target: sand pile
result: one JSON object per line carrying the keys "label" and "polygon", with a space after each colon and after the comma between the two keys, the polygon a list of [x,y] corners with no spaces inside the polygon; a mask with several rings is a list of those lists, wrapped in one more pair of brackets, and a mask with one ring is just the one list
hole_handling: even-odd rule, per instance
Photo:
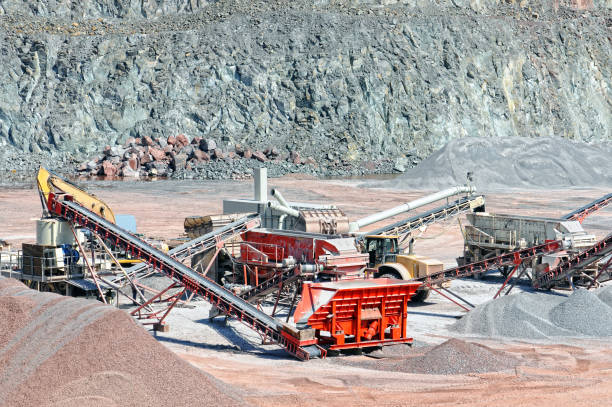
{"label": "sand pile", "polygon": [[232,406],[245,404],[222,384],[178,358],[140,327],[124,312],[94,301],[36,292],[13,280],[0,278],[0,406],[174,406],[197,405]]}
{"label": "sand pile", "polygon": [[526,339],[546,339],[556,337],[579,337],[583,336],[594,337],[607,337],[612,336],[612,307],[605,302],[611,300],[612,294],[609,287],[594,292],[581,289],[574,291],[569,297],[542,293],[522,293],[493,300],[476,307],[452,326],[451,330],[465,334],[493,337],[510,337]]}
{"label": "sand pile", "polygon": [[612,162],[609,158],[612,154],[612,143],[592,144],[571,141],[564,138],[525,138],[521,137],[499,138],[467,137],[453,140],[418,165],[399,177],[389,182],[390,187],[403,188],[436,189],[465,183],[468,170],[474,173],[476,187],[483,191],[493,189],[511,187],[540,187],[601,186],[612,185]]}

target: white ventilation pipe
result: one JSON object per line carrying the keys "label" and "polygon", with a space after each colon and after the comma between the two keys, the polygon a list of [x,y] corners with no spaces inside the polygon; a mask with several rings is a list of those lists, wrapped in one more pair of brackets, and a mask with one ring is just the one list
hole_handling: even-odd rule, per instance
{"label": "white ventilation pipe", "polygon": [[354,233],[359,231],[363,227],[400,214],[454,195],[458,195],[464,193],[471,194],[475,192],[475,187],[465,185],[463,186],[456,186],[406,203],[365,217],[349,224],[349,232]]}
{"label": "white ventilation pipe", "polygon": [[300,212],[299,211],[289,207],[286,207],[276,202],[270,201],[268,203],[268,207],[275,210],[282,212],[288,215],[296,218],[300,216]]}
{"label": "white ventilation pipe", "polygon": [[280,191],[279,191],[276,189],[272,189],[271,191],[271,195],[278,200],[279,203],[283,206],[289,208],[291,208],[290,204],[288,202],[283,196]]}

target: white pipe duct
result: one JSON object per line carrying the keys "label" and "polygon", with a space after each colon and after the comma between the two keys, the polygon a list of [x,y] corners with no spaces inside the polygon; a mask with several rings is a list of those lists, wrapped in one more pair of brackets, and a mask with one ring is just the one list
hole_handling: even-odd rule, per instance
{"label": "white pipe duct", "polygon": [[400,214],[454,195],[458,195],[464,193],[470,194],[475,192],[475,187],[465,185],[463,186],[456,186],[406,203],[387,210],[376,213],[363,218],[349,224],[349,232],[356,233],[363,227]]}
{"label": "white pipe duct", "polygon": [[296,218],[300,216],[300,214],[298,210],[293,209],[289,207],[286,207],[278,203],[271,201],[268,202],[268,207],[275,210],[282,212],[288,215]]}
{"label": "white pipe duct", "polygon": [[280,191],[279,191],[276,189],[272,189],[271,191],[271,195],[278,200],[279,203],[283,206],[288,208],[292,208],[291,207],[288,202],[283,196]]}

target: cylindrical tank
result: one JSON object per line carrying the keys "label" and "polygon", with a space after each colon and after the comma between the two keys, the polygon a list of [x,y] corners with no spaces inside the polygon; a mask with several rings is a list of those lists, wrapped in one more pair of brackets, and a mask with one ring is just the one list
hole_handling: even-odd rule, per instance
{"label": "cylindrical tank", "polygon": [[37,245],[52,246],[58,246],[57,238],[59,227],[59,220],[55,219],[39,219],[36,223],[36,241]]}
{"label": "cylindrical tank", "polygon": [[[47,219],[43,219],[37,220],[36,233],[36,240],[38,245],[51,246],[58,246],[66,244],[72,246],[76,244],[76,242],[69,223],[67,222],[56,219],[49,218]],[[84,235],[78,228],[75,231],[79,240],[82,244],[86,241]]]}

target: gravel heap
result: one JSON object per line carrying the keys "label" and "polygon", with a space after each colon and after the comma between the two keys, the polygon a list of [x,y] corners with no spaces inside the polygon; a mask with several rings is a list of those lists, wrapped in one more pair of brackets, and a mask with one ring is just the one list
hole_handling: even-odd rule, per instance
{"label": "gravel heap", "polygon": [[521,137],[495,138],[476,137],[466,137],[451,141],[418,165],[399,177],[389,182],[395,188],[444,188],[451,185],[464,184],[469,171],[474,173],[476,187],[482,190],[511,187],[538,187],[599,186],[612,185],[612,161],[608,159],[612,154],[612,143],[587,144],[558,137],[537,139]]}
{"label": "gravel heap", "polygon": [[611,307],[612,307],[612,286],[608,286],[597,290],[597,292],[596,292],[599,299],[607,305]]}
{"label": "gravel heap", "polygon": [[480,373],[507,370],[513,368],[519,364],[519,360],[504,352],[494,350],[483,345],[467,342],[457,339],[451,339],[439,345],[413,349],[409,354],[400,351],[397,355],[372,361],[368,360],[363,361],[339,360],[342,364],[380,370],[409,373],[449,375],[454,374]]}
{"label": "gravel heap", "polygon": [[519,363],[517,359],[503,352],[496,351],[483,345],[471,343],[456,339],[451,339],[433,348],[421,356],[406,359],[398,363],[390,363],[391,366],[398,367],[394,371],[428,374],[455,374],[478,373],[507,370],[515,367]]}
{"label": "gravel heap", "polygon": [[116,406],[199,405],[232,406],[245,405],[239,398],[222,388],[222,384],[178,358],[141,328],[124,312],[95,301],[60,296],[31,290],[16,280],[0,278],[0,320],[2,324],[0,331],[0,406]]}
{"label": "gravel heap", "polygon": [[[526,339],[547,339],[555,337],[605,337],[612,336],[612,308],[610,304],[611,295],[610,288],[606,288],[594,292],[581,289],[576,290],[568,297],[557,295],[549,295],[541,293],[522,293],[493,300],[476,307],[452,326],[451,330],[465,334],[492,337],[508,337]],[[604,299],[600,299],[597,295],[601,295]]]}
{"label": "gravel heap", "polygon": [[551,321],[556,325],[579,333],[588,336],[612,336],[612,308],[605,303],[594,293],[586,290],[576,290],[569,298],[552,309],[550,315]]}

